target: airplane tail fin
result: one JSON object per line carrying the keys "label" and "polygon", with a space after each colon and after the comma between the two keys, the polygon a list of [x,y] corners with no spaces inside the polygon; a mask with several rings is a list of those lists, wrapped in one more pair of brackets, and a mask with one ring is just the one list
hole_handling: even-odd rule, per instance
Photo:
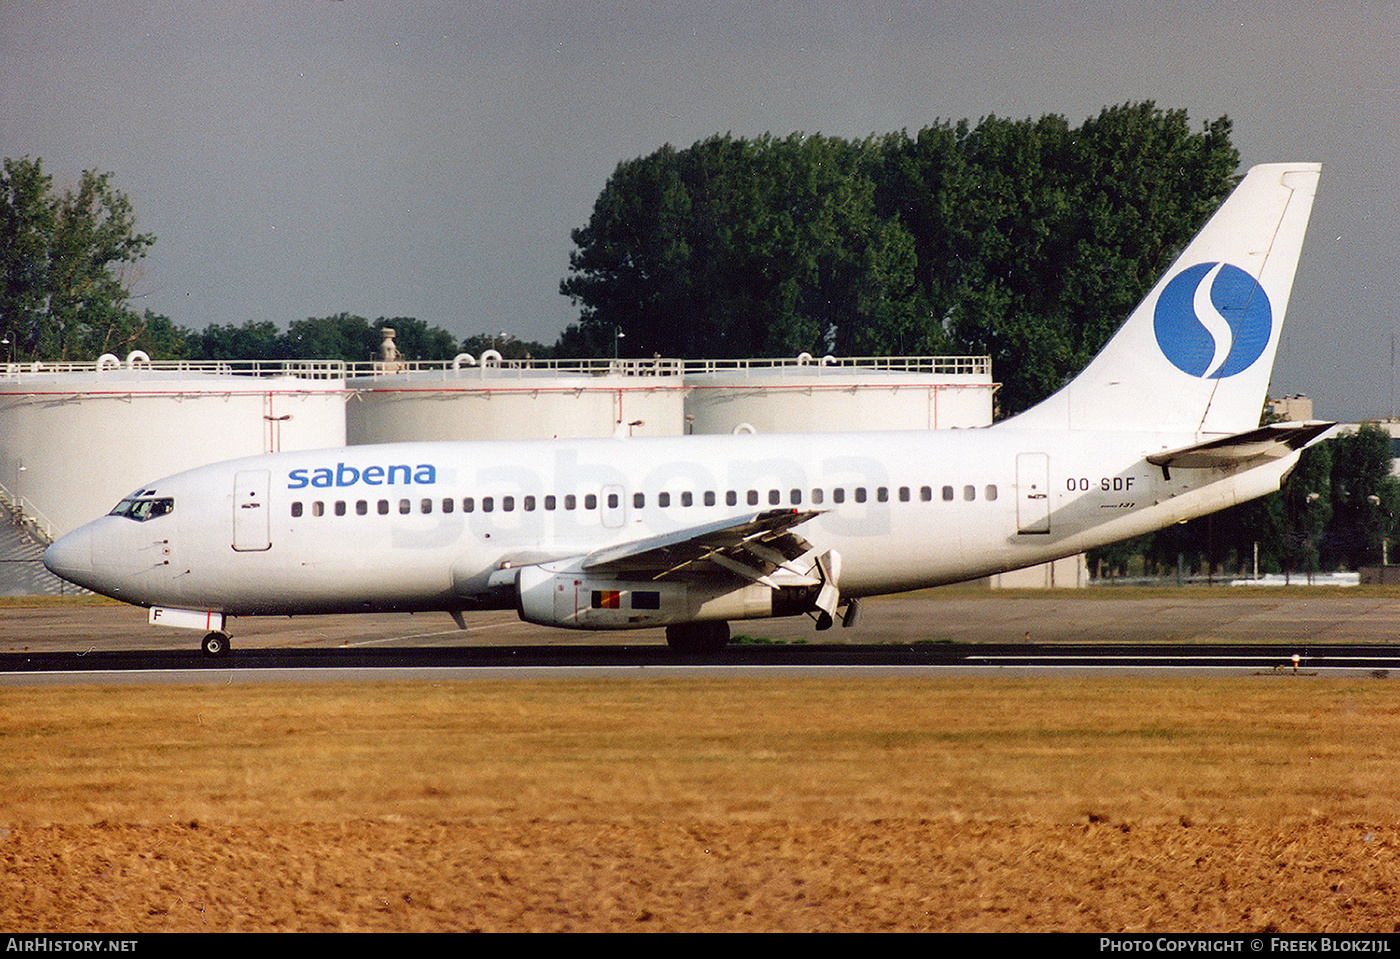
{"label": "airplane tail fin", "polygon": [[1253,167],[1157,284],[1087,367],[1059,392],[1006,423],[1036,428],[1229,434],[1251,430],[1258,426],[1320,172],[1320,164],[1271,164]]}

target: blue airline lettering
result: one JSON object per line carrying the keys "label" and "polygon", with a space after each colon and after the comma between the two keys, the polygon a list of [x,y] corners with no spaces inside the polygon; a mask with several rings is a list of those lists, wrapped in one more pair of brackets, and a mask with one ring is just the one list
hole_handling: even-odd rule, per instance
{"label": "blue airline lettering", "polygon": [[369,466],[361,469],[342,463],[337,464],[336,468],[294,469],[288,473],[288,489],[344,487],[352,486],[362,482],[368,486],[390,485],[430,485],[436,483],[436,468],[433,464],[376,466]]}

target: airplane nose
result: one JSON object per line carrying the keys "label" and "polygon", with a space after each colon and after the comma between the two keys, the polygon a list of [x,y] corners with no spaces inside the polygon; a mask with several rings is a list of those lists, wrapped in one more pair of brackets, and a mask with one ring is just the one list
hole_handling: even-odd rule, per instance
{"label": "airplane nose", "polygon": [[91,528],[83,527],[76,531],[66,534],[47,548],[43,556],[43,564],[54,574],[79,585],[85,585],[93,573],[92,538]]}

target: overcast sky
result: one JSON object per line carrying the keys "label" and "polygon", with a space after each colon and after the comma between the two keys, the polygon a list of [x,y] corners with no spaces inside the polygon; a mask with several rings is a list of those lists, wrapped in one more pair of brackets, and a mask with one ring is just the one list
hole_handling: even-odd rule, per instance
{"label": "overcast sky", "polygon": [[631,2],[387,0],[6,0],[0,12],[0,155],[40,157],[61,188],[87,168],[111,173],[156,241],[133,285],[136,302],[189,328],[331,315],[412,316],[462,335],[500,332],[550,343],[577,312],[557,290],[578,228],[616,164],[670,143],[683,147],[719,131],[742,136],[800,131],[848,137],[918,129],[940,119],[1063,115],[1075,126],[1107,105],[1146,100],[1188,111],[1194,125],[1229,115],[1243,163],[1320,160],[1325,166],[1272,392],[1310,394],[1320,416],[1348,419],[1396,413],[1400,400],[1393,332],[1400,312],[1397,189],[1400,155],[1400,1],[1283,3],[1269,0],[938,2]]}

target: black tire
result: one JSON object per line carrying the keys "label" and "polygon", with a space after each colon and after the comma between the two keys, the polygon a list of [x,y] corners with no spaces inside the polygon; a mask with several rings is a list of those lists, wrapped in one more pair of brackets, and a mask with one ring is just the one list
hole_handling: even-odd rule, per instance
{"label": "black tire", "polygon": [[723,620],[715,622],[694,622],[674,624],[666,628],[667,645],[675,652],[691,654],[698,653],[717,653],[723,650],[729,641],[730,635],[729,624]]}
{"label": "black tire", "polygon": [[225,634],[217,631],[208,633],[202,641],[202,650],[207,657],[216,658],[222,658],[228,655],[230,648],[229,637]]}

